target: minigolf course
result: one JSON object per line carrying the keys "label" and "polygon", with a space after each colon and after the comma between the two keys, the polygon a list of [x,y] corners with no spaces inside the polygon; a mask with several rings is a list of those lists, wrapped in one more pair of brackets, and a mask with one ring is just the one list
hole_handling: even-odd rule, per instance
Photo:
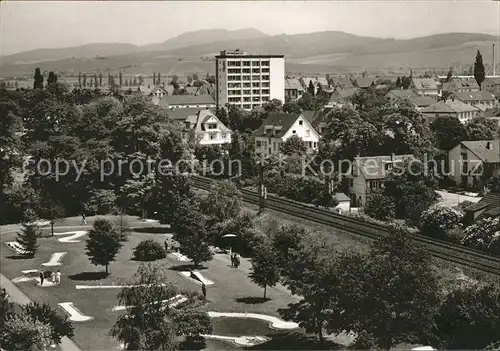
{"label": "minigolf course", "polygon": [[[103,289],[117,289],[139,287],[144,287],[153,285],[151,284],[140,284],[138,285],[77,285],[74,287],[78,290]],[[165,284],[158,284],[158,286],[165,286]]]}
{"label": "minigolf course", "polygon": [[61,261],[63,257],[68,253],[64,252],[58,252],[52,254],[50,260],[47,262],[40,264],[43,266],[58,266],[62,264]]}
{"label": "minigolf course", "polygon": [[210,311],[208,313],[211,318],[227,317],[238,318],[248,318],[257,319],[269,322],[270,328],[288,330],[300,328],[298,324],[294,322],[290,322],[282,320],[276,317],[262,314],[250,313],[226,312],[214,312]]}
{"label": "minigolf course", "polygon": [[58,239],[59,242],[66,243],[78,243],[82,241],[80,240],[75,240],[87,234],[87,231],[69,231],[71,232],[54,233],[54,235],[59,236],[66,236],[66,237]]}
{"label": "minigolf course", "polygon": [[64,302],[58,304],[69,316],[69,320],[76,322],[85,322],[89,321],[93,319],[93,317],[84,315],[76,308],[72,302]]}

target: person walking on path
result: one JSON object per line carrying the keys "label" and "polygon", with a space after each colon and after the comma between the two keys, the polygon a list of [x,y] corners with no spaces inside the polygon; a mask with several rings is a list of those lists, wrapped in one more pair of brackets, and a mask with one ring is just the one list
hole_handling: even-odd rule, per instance
{"label": "person walking on path", "polygon": [[40,271],[39,277],[40,279],[40,284],[42,287],[44,280],[44,275],[43,271]]}
{"label": "person walking on path", "polygon": [[82,224],[80,225],[87,225],[87,223],[85,213],[82,213]]}
{"label": "person walking on path", "polygon": [[166,253],[167,251],[168,253],[168,246],[169,248],[168,243],[168,239],[166,239],[164,243]]}
{"label": "person walking on path", "polygon": [[202,292],[205,299],[206,299],[207,291],[206,292],[206,287],[204,283],[202,283]]}
{"label": "person walking on path", "polygon": [[51,272],[51,277],[52,283],[54,283],[55,285],[56,281],[56,276],[55,272]]}
{"label": "person walking on path", "polygon": [[56,284],[60,284],[61,280],[61,272],[58,270],[56,274]]}

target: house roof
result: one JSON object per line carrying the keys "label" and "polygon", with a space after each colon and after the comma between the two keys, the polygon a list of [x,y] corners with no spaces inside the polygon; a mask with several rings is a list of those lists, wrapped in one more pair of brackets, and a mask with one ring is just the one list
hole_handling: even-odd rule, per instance
{"label": "house roof", "polygon": [[348,77],[331,77],[332,85],[337,86],[335,87],[352,88],[355,86],[352,83],[351,79]]}
{"label": "house roof", "polygon": [[494,95],[488,92],[484,91],[473,91],[469,92],[456,92],[452,94],[459,100],[464,101],[462,102],[481,101],[495,101],[496,99]]}
{"label": "house roof", "polygon": [[334,197],[338,202],[341,202],[350,201],[350,199],[346,194],[342,193],[336,193],[335,192]]}
{"label": "house roof", "polygon": [[[206,123],[212,118],[214,118],[219,124],[219,130],[222,132],[230,132],[232,131],[221,122],[220,121],[213,112],[207,109],[204,110],[199,110],[196,115],[195,124],[196,122],[194,129],[195,133],[198,133],[206,131],[205,124]],[[190,122],[192,122],[193,118],[193,116],[189,116]]]}
{"label": "house roof", "polygon": [[[418,107],[426,107],[436,103],[436,100],[433,98],[429,96],[412,96],[410,97],[404,98],[409,101],[413,104]],[[404,100],[402,99],[397,99],[400,100]]]}
{"label": "house roof", "polygon": [[[304,115],[300,114],[290,114],[282,112],[271,112],[259,128],[254,132],[254,136],[272,136],[276,138],[282,138],[292,126],[297,119]],[[280,126],[281,128],[280,130],[276,130],[274,135],[267,134],[265,127],[271,125],[275,127]]]}
{"label": "house roof", "polygon": [[285,81],[285,89],[296,89],[300,91],[302,91],[304,90],[299,80],[295,78],[286,78]]}
{"label": "house roof", "polygon": [[314,85],[315,83],[315,78],[309,77],[301,77],[301,79],[303,83],[305,88],[308,88],[310,84],[311,80],[312,81]]}
{"label": "house roof", "polygon": [[198,108],[178,108],[176,109],[172,109],[167,111],[167,114],[170,119],[175,120],[185,120],[190,116],[196,116],[198,112],[202,109]]}
{"label": "house roof", "polygon": [[475,89],[479,90],[479,87],[477,83],[474,79],[462,79],[454,77],[448,82],[443,83],[443,90],[446,91],[454,91],[460,89]]}
{"label": "house roof", "polygon": [[417,96],[417,94],[411,90],[407,90],[396,89],[389,91],[386,95],[386,97],[390,96],[398,98],[402,98],[413,97]]}
{"label": "house roof", "polygon": [[150,91],[150,94],[154,94],[155,93],[159,90],[161,90],[166,93],[167,93],[167,92],[164,87],[160,86],[156,85],[158,86],[154,86]]}
{"label": "house roof", "polygon": [[314,115],[311,123],[314,128],[318,128],[321,123],[327,123],[330,121],[331,117],[330,112],[335,108],[331,107],[325,107],[319,111],[317,111],[315,115]]}
{"label": "house roof", "polygon": [[308,110],[304,110],[303,109],[302,114],[306,120],[310,123],[312,123],[314,120],[317,114],[317,111]]}
{"label": "house roof", "polygon": [[328,86],[329,84],[327,79],[325,78],[327,77],[319,77],[315,80],[321,85],[324,86]]}
{"label": "house roof", "polygon": [[354,162],[358,166],[360,171],[363,175],[365,179],[383,179],[390,174],[390,170],[386,170],[385,165],[395,162],[401,162],[405,160],[414,158],[414,156],[410,154],[406,155],[378,156],[356,157]]}
{"label": "house roof", "polygon": [[187,105],[215,105],[215,102],[211,95],[172,95],[170,96],[164,96],[160,101],[160,105],[164,106]]}
{"label": "house roof", "polygon": [[417,90],[438,90],[438,84],[434,79],[430,78],[413,78],[412,81],[413,84]]}
{"label": "house roof", "polygon": [[336,92],[338,92],[339,96],[345,99],[347,99],[351,97],[358,92],[359,89],[355,87],[351,88],[338,88],[337,87]]}
{"label": "house roof", "polygon": [[358,77],[360,78],[355,78],[355,81],[358,87],[361,88],[367,88],[371,86],[373,84],[375,84],[375,78],[365,77]]}
{"label": "house roof", "polygon": [[[500,163],[500,140],[481,140],[479,141],[463,141],[462,144],[478,157],[482,161],[488,163]],[[488,150],[488,144],[490,147]]]}
{"label": "house roof", "polygon": [[478,109],[468,104],[466,104],[458,100],[448,100],[446,101],[440,101],[430,105],[426,107],[422,110],[422,113],[451,113],[472,112],[477,111]]}
{"label": "house roof", "polygon": [[498,217],[500,214],[500,194],[489,192],[480,200],[477,203],[470,206],[465,209],[466,212],[474,212],[482,210],[486,210],[483,213],[488,216],[493,217]]}

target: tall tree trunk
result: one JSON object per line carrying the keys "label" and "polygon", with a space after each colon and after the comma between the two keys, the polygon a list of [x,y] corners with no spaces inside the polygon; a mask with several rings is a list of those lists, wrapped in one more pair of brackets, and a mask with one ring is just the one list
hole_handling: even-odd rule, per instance
{"label": "tall tree trunk", "polygon": [[319,340],[320,344],[323,344],[324,340],[322,327],[322,323],[320,322],[319,321],[318,332]]}
{"label": "tall tree trunk", "polygon": [[49,222],[51,223],[51,236],[55,235],[54,234],[54,221]]}
{"label": "tall tree trunk", "polygon": [[106,264],[105,266],[106,272],[106,276],[108,273],[108,264]]}
{"label": "tall tree trunk", "polygon": [[264,299],[266,299],[267,287],[267,285],[264,285]]}

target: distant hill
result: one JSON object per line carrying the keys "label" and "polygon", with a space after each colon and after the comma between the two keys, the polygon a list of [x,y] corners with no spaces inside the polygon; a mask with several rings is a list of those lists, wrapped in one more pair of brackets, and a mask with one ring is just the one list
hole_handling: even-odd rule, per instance
{"label": "distant hill", "polygon": [[230,40],[255,39],[269,36],[253,28],[248,28],[244,29],[238,30],[214,29],[187,32],[173,38],[167,40],[161,43],[140,46],[142,51],[162,51],[181,48],[183,47],[197,45],[209,42],[216,42]]}
{"label": "distant hill", "polygon": [[236,41],[251,38],[262,38],[268,35],[255,29],[247,28],[248,29],[235,30],[215,29],[187,32],[163,42],[141,46],[123,43],[100,43],[90,44],[72,47],[49,49],[39,49],[17,53],[12,55],[2,56],[3,64],[23,64],[68,59],[87,59],[99,57],[118,56],[140,52],[157,51],[163,51],[201,44],[208,42],[216,42],[230,40]]}
{"label": "distant hill", "polygon": [[58,60],[76,58],[93,58],[101,56],[111,56],[127,54],[137,52],[138,46],[132,44],[122,43],[93,43],[95,44],[90,44],[72,47],[49,49],[36,49],[2,57],[3,64],[22,64]]}
{"label": "distant hill", "polygon": [[162,76],[175,74],[179,75],[208,72],[213,73],[215,68],[213,55],[221,50],[238,48],[253,53],[285,54],[287,72],[343,72],[384,69],[406,72],[411,68],[443,68],[447,70],[450,65],[458,69],[460,65],[470,65],[474,60],[477,49],[482,51],[485,65],[491,65],[491,44],[496,43],[497,57],[500,57],[500,47],[499,38],[488,34],[468,33],[450,33],[403,40],[364,37],[338,31],[317,32],[303,34],[270,36],[253,29],[230,31],[218,29],[185,33],[159,44],[136,46],[128,44],[92,44],[74,48],[52,49],[40,49],[4,57],[2,64],[2,76],[9,76],[31,74],[37,66],[46,72],[51,70],[68,73],[100,71],[121,71],[127,74],[137,74],[152,75],[152,72],[162,72]]}
{"label": "distant hill", "polygon": [[469,42],[499,41],[499,37],[486,34],[462,33],[452,33],[435,35],[419,38],[400,40],[357,36],[352,34],[336,31],[328,31],[303,34],[270,36],[264,38],[240,40],[232,40],[213,42],[170,50],[166,53],[184,55],[206,55],[226,48],[230,49],[239,48],[254,53],[279,53],[291,58],[343,53],[360,54],[400,53],[411,52],[449,47]]}

